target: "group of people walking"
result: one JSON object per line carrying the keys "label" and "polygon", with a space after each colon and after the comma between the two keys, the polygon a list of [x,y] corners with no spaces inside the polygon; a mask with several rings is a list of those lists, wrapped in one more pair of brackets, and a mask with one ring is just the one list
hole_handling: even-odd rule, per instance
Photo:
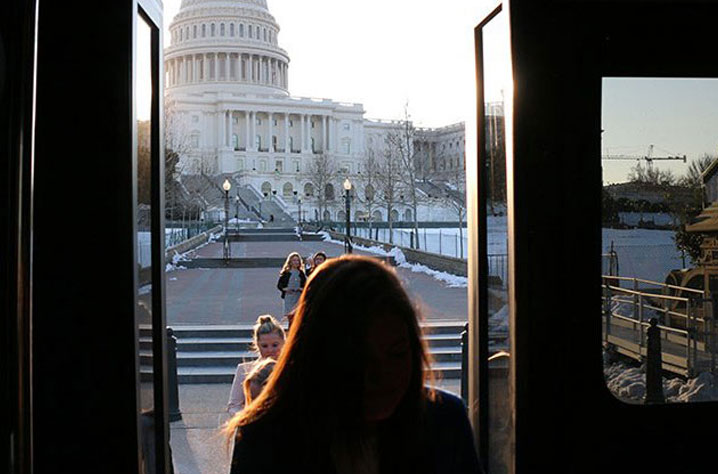
{"label": "group of people walking", "polygon": [[232,447],[231,474],[304,472],[343,474],[416,473],[482,473],[464,403],[453,395],[433,387],[428,349],[421,335],[418,311],[391,267],[375,259],[358,256],[345,256],[329,259],[320,251],[305,262],[297,252],[288,256],[280,274],[277,286],[284,300],[284,310],[290,317],[289,333],[272,315],[259,316],[253,330],[253,345],[258,354],[256,361],[238,365],[227,409],[231,416],[224,429],[228,445]]}
{"label": "group of people walking", "polygon": [[316,268],[327,260],[326,254],[320,251],[309,257],[304,261],[298,252],[293,252],[288,255],[280,273],[279,279],[277,283],[277,287],[280,291],[284,306],[284,314],[287,315],[291,313],[299,300],[300,295],[308,277],[312,272]]}

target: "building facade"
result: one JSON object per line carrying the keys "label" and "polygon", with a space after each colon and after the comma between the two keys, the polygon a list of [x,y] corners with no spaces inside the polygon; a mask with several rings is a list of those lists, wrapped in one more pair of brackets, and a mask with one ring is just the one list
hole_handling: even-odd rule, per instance
{"label": "building facade", "polygon": [[[170,23],[171,43],[165,50],[165,68],[168,145],[179,152],[181,173],[231,177],[236,184],[249,189],[260,198],[271,199],[294,217],[298,217],[297,200],[304,200],[303,218],[312,219],[322,217],[337,221],[343,214],[343,201],[338,191],[347,177],[354,184],[357,216],[379,220],[413,220],[412,210],[399,200],[392,207],[397,213],[390,217],[386,206],[377,206],[368,214],[362,205],[366,195],[362,170],[370,149],[380,157],[386,154],[386,135],[401,132],[402,122],[365,119],[363,104],[291,96],[289,92],[289,55],[279,44],[279,26],[267,7],[267,0],[183,0],[179,12]],[[440,181],[449,176],[449,171],[464,170],[464,125],[456,124],[447,127],[418,130],[413,146],[418,179]],[[422,191],[422,204],[415,210],[420,220],[458,220],[449,209]],[[311,176],[318,159],[330,163],[329,183],[317,190]]]}

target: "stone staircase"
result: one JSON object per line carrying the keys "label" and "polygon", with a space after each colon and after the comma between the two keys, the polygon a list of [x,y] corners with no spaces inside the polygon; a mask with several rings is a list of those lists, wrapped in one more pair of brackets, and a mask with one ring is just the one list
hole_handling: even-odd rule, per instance
{"label": "stone staircase", "polygon": [[[171,326],[177,339],[177,354],[178,382],[186,384],[219,383],[231,383],[237,366],[240,362],[256,359],[256,354],[251,351],[252,329],[250,325],[227,326],[187,325]],[[463,322],[430,322],[422,325],[433,362],[431,368],[435,375],[443,379],[457,379],[461,377],[461,333],[464,327]],[[147,329],[140,331],[140,363],[142,367],[149,367],[152,361],[151,348],[151,340]]]}

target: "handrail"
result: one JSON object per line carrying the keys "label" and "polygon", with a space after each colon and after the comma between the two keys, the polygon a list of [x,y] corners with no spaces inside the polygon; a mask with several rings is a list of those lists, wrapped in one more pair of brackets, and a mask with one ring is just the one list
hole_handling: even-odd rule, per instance
{"label": "handrail", "polygon": [[609,279],[619,280],[624,281],[630,281],[644,283],[675,289],[702,294],[705,294],[705,290],[698,289],[662,283],[644,279],[632,277],[624,277],[618,276],[602,275],[602,278]]}
{"label": "handrail", "polygon": [[643,292],[626,288],[618,287],[610,285],[601,285],[605,288],[630,294],[645,296],[656,298],[678,301],[684,302],[688,302],[690,298],[682,297],[677,297],[675,296],[658,294]]}

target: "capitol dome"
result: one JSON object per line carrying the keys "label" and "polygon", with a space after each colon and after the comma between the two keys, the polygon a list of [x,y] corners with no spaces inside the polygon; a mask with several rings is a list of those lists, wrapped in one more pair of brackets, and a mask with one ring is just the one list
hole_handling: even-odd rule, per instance
{"label": "capitol dome", "polygon": [[198,91],[235,90],[242,93],[276,96],[288,96],[288,55],[278,44],[279,25],[269,11],[266,0],[183,0],[179,11],[172,21],[169,28],[171,36],[170,45],[165,51],[166,85],[168,89],[185,88]]}

